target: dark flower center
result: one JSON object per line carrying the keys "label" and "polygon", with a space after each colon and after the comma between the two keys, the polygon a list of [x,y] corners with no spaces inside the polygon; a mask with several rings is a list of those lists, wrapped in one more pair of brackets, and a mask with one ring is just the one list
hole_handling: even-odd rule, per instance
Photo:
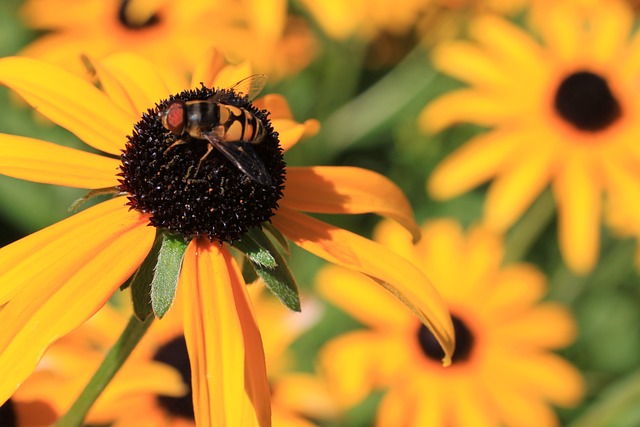
{"label": "dark flower center", "polygon": [[14,407],[13,402],[9,398],[0,408],[0,426],[13,427],[17,427],[18,425],[17,416]]}
{"label": "dark flower center", "polygon": [[137,30],[151,27],[157,25],[160,21],[160,20],[157,14],[152,15],[142,22],[138,20],[132,19],[130,15],[126,12],[130,2],[129,0],[122,0],[120,7],[118,11],[118,20],[125,28],[133,30]]}
{"label": "dark flower center", "polygon": [[[474,341],[473,335],[464,322],[454,315],[452,315],[452,320],[454,328],[456,343],[456,348],[452,358],[453,364],[467,361],[472,352]],[[432,360],[439,361],[444,357],[444,352],[430,330],[423,325],[421,325],[418,331],[417,336],[420,346],[425,356]]]}
{"label": "dark flower center", "polygon": [[189,359],[187,351],[186,342],[183,336],[180,336],[167,343],[158,350],[153,359],[171,366],[179,371],[182,377],[184,384],[188,386],[189,392],[181,397],[157,396],[158,403],[170,414],[191,420],[194,420],[194,414],[191,385],[191,372]]}
{"label": "dark flower center", "polygon": [[[204,87],[198,89],[185,91],[160,102],[154,109],[150,109],[135,126],[121,157],[120,191],[128,194],[130,208],[150,214],[150,222],[153,226],[175,231],[189,238],[207,236],[211,241],[234,242],[250,229],[268,221],[278,207],[278,200],[283,196],[285,165],[277,134],[272,127],[266,110],[258,110],[245,96],[240,96],[231,90],[215,90]],[[242,156],[241,163],[265,172],[269,179],[259,182],[225,155],[223,149]],[[236,141],[227,135],[227,140],[214,142],[227,145],[220,147],[205,138],[220,138],[221,128],[228,126],[228,134],[241,135],[250,141]],[[251,140],[251,125],[260,130],[260,140]],[[215,94],[215,106],[209,102]],[[199,132],[199,139],[190,135]],[[185,108],[183,118],[180,108]]]}
{"label": "dark flower center", "polygon": [[607,81],[599,75],[586,71],[581,71],[572,74],[562,81],[555,95],[554,106],[560,116],[579,130],[593,132],[604,130],[621,116],[622,112],[619,103],[612,93]]}

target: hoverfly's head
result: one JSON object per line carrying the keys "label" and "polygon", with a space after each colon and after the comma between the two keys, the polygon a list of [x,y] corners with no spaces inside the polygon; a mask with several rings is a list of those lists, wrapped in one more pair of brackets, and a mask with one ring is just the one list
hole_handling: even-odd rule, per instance
{"label": "hoverfly's head", "polygon": [[177,99],[171,102],[167,107],[159,112],[159,116],[163,126],[173,134],[179,136],[180,136],[184,133],[186,126],[186,104],[183,100]]}

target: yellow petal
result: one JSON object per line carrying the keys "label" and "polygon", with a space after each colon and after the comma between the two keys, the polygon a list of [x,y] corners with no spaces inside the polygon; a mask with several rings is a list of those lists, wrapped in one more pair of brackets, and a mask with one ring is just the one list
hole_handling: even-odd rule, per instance
{"label": "yellow petal", "polygon": [[447,199],[458,195],[475,187],[488,180],[498,173],[503,166],[512,158],[517,149],[517,142],[512,132],[501,130],[497,130],[475,137],[449,156],[436,167],[428,181],[428,192],[437,199]]}
{"label": "yellow petal", "polygon": [[[147,223],[146,219],[135,212],[129,212],[125,205],[126,201],[122,196],[95,206],[17,241],[0,249],[0,305],[4,305],[25,287],[29,288],[35,282],[48,283],[47,275],[60,275],[61,284],[65,278],[73,275],[74,269],[90,261],[108,240],[118,234],[120,225],[124,228]],[[153,234],[150,228],[148,234]]]}
{"label": "yellow petal", "polygon": [[18,93],[32,106],[49,119],[72,132],[89,145],[108,153],[118,155],[125,144],[126,136],[131,133],[134,117],[118,107],[100,91],[79,77],[50,64],[34,59],[19,57],[0,58],[0,83],[9,87]]}
{"label": "yellow petal", "polygon": [[0,173],[12,177],[37,182],[80,188],[94,189],[112,187],[119,185],[116,175],[119,164],[118,160],[35,139],[4,134],[0,134]]}
{"label": "yellow petal", "polygon": [[295,210],[318,213],[348,214],[375,213],[395,220],[402,225],[412,234],[414,241],[418,240],[420,236],[420,230],[413,217],[412,209],[406,197],[398,187],[384,176],[369,170],[352,167],[327,167],[318,166],[301,168],[293,167],[287,168],[287,184],[281,204]]}
{"label": "yellow petal", "polygon": [[590,272],[596,263],[599,249],[599,238],[601,210],[601,189],[600,184],[594,176],[594,171],[590,169],[590,164],[585,157],[576,154],[568,158],[564,168],[558,175],[553,187],[556,203],[558,207],[559,226],[559,242],[563,257],[570,268],[578,274],[586,274]]}
{"label": "yellow petal", "polygon": [[504,69],[500,67],[492,57],[476,46],[468,42],[455,41],[445,44],[434,50],[433,56],[433,60],[435,64],[439,69],[456,78],[472,85],[480,85],[492,87],[502,87],[509,76]]}
{"label": "yellow petal", "polygon": [[514,116],[513,105],[504,101],[501,97],[471,89],[460,89],[448,93],[432,101],[421,113],[419,117],[419,122],[424,132],[435,133],[455,124],[464,123],[472,123],[487,126],[497,125]]}
{"label": "yellow petal", "polygon": [[197,88],[202,84],[207,87],[211,88],[214,84],[215,77],[224,67],[226,63],[224,56],[215,49],[213,48],[209,48],[196,65],[193,71],[190,88]]}
{"label": "yellow petal", "polygon": [[142,57],[129,53],[116,53],[102,60],[93,60],[92,63],[96,70],[98,78],[104,90],[120,107],[134,116],[139,116],[149,108],[153,108],[156,102],[168,97],[171,92],[152,64]]}
{"label": "yellow petal", "polygon": [[580,48],[583,41],[584,27],[583,15],[579,13],[567,3],[563,4],[558,1],[553,7],[549,8],[549,13],[546,14],[544,24],[540,26],[540,31],[549,49],[553,51],[552,55],[558,58],[558,60],[568,62],[575,58],[578,53],[584,50]]}
{"label": "yellow petal", "polygon": [[363,331],[356,331],[339,336],[328,342],[322,349],[319,356],[321,374],[326,378],[331,394],[334,395],[335,402],[343,408],[350,408],[361,402],[378,385],[375,374],[378,358],[374,356],[378,347],[379,341],[374,333]]}
{"label": "yellow petal", "polygon": [[546,150],[541,148],[519,158],[515,158],[511,164],[503,170],[490,186],[485,203],[485,213],[487,226],[502,233],[515,223],[547,186],[551,178],[553,165],[550,150]]}
{"label": "yellow petal", "polygon": [[491,57],[495,65],[501,68],[508,77],[504,80],[521,82],[536,79],[543,71],[546,58],[542,47],[528,34],[520,28],[506,20],[497,16],[485,15],[473,22],[470,29],[475,39],[482,43],[485,50],[491,52]]}
{"label": "yellow petal", "polygon": [[527,355],[523,362],[521,357],[504,357],[502,363],[502,369],[511,375],[517,383],[526,384],[528,392],[541,397],[563,407],[575,406],[583,396],[585,387],[584,382],[577,369],[563,359],[554,354],[541,352]]}
{"label": "yellow petal", "polygon": [[[3,285],[10,284],[19,291],[0,311],[0,324],[4,325],[0,340],[0,376],[4,379],[0,384],[0,401],[4,402],[24,379],[32,372],[48,345],[61,336],[66,334],[84,322],[100,308],[117,288],[135,271],[149,251],[154,240],[155,230],[148,227],[136,212],[130,212],[123,206],[122,198],[103,203],[2,249],[1,259],[3,266],[0,281]],[[12,267],[7,259],[14,259]]]}
{"label": "yellow petal", "polygon": [[502,316],[503,323],[496,334],[504,338],[506,342],[510,342],[522,349],[529,347],[546,348],[552,349],[566,346],[575,340],[577,333],[575,322],[568,311],[562,306],[550,303],[545,303],[523,313],[511,316]]}
{"label": "yellow petal", "polygon": [[185,255],[179,286],[184,299],[185,335],[191,366],[195,416],[197,425],[224,427],[229,426],[270,426],[270,408],[263,403],[269,401],[268,386],[260,336],[248,302],[244,282],[238,274],[228,251],[208,242],[193,240]]}
{"label": "yellow petal", "polygon": [[415,319],[401,304],[398,300],[392,298],[390,294],[380,287],[373,286],[370,279],[354,271],[334,266],[327,266],[319,271],[316,277],[316,286],[321,295],[363,324],[375,328],[385,329],[392,328],[398,328],[415,323]]}
{"label": "yellow petal", "polygon": [[626,43],[631,31],[634,17],[632,12],[626,3],[615,1],[600,5],[596,3],[594,8],[595,12],[593,17],[590,21],[589,35],[592,36],[588,45],[590,49],[589,55],[596,61],[601,63],[608,64],[618,56]]}
{"label": "yellow petal", "polygon": [[449,363],[455,344],[453,325],[445,304],[435,289],[419,269],[403,258],[377,243],[342,229],[330,225],[295,211],[282,207],[273,219],[274,225],[298,246],[334,264],[361,272],[371,277],[388,290],[415,313],[431,331],[439,342],[445,353],[445,364]]}

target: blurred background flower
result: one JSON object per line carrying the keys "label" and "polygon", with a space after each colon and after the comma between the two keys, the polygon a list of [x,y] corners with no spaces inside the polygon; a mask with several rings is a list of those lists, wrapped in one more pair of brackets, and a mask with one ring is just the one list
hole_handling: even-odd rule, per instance
{"label": "blurred background flower", "polygon": [[503,19],[492,17],[477,18],[470,28],[475,42],[454,42],[441,46],[433,55],[438,68],[472,85],[439,97],[427,107],[420,118],[425,130],[437,131],[457,122],[468,122],[490,127],[491,131],[474,138],[442,162],[429,178],[428,189],[435,198],[450,198],[492,179],[487,196],[484,220],[495,230],[504,231],[515,223],[547,186],[551,184],[558,211],[559,243],[564,259],[573,270],[581,274],[590,273],[598,259],[603,194],[621,185],[620,181],[639,181],[634,169],[640,158],[636,143],[640,137],[638,63],[636,59],[640,54],[637,36],[631,40],[632,12],[626,5],[616,2],[607,2],[590,8],[588,14],[577,13],[572,4],[555,4],[549,7],[540,28],[544,45],[540,45],[534,38]]}
{"label": "blurred background flower", "polygon": [[367,291],[366,279],[361,279],[344,270],[328,267],[321,270],[318,277],[318,289],[330,301],[368,327],[344,334],[328,342],[320,354],[320,363],[332,391],[343,405],[355,405],[376,389],[386,389],[377,412],[377,425],[428,426],[558,426],[558,421],[549,404],[575,407],[583,393],[583,382],[577,370],[570,363],[550,352],[572,342],[576,335],[575,325],[568,311],[558,304],[539,302],[546,292],[545,278],[535,267],[521,263],[501,266],[504,251],[501,240],[494,234],[480,227],[473,227],[465,234],[459,224],[450,219],[426,222],[423,228],[423,241],[414,247],[406,233],[389,222],[382,222],[376,231],[376,239],[390,246],[429,273],[450,307],[456,332],[457,347],[451,368],[443,368],[439,362],[440,352],[432,335],[385,293]]}

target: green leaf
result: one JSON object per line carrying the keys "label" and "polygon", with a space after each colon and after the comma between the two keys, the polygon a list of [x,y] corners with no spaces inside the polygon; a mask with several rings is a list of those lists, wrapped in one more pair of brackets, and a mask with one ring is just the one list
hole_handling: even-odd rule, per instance
{"label": "green leaf", "polygon": [[250,284],[256,281],[259,277],[253,265],[250,260],[247,256],[243,255],[241,259],[241,273],[243,277],[246,284]]}
{"label": "green leaf", "polygon": [[301,310],[297,284],[284,258],[277,250],[274,245],[261,229],[257,228],[251,230],[243,236],[241,246],[235,245],[238,249],[244,252],[243,246],[250,248],[256,253],[255,248],[260,248],[260,252],[268,252],[275,262],[274,267],[266,266],[264,263],[256,262],[250,254],[247,255],[256,272],[264,281],[268,289],[272,292],[289,308],[298,312]]}
{"label": "green leaf", "polygon": [[233,246],[235,247],[245,254],[253,264],[257,264],[269,268],[273,268],[277,267],[277,263],[272,253],[267,248],[257,243],[247,232],[239,241],[235,242]]}
{"label": "green leaf", "polygon": [[167,233],[163,233],[152,282],[151,283],[151,305],[154,313],[157,318],[162,318],[168,311],[173,303],[182,265],[183,257],[188,245],[182,236]]}
{"label": "green leaf", "polygon": [[272,224],[268,222],[264,222],[262,225],[265,230],[269,232],[273,236],[277,242],[282,248],[284,250],[285,254],[290,255],[290,249],[289,242],[285,236]]}
{"label": "green leaf", "polygon": [[161,246],[162,237],[158,233],[151,250],[143,262],[130,279],[121,286],[121,290],[125,290],[127,286],[131,286],[131,294],[134,312],[135,316],[141,321],[145,321],[153,312],[151,305],[151,285],[154,273],[154,268],[157,263],[158,254]]}

